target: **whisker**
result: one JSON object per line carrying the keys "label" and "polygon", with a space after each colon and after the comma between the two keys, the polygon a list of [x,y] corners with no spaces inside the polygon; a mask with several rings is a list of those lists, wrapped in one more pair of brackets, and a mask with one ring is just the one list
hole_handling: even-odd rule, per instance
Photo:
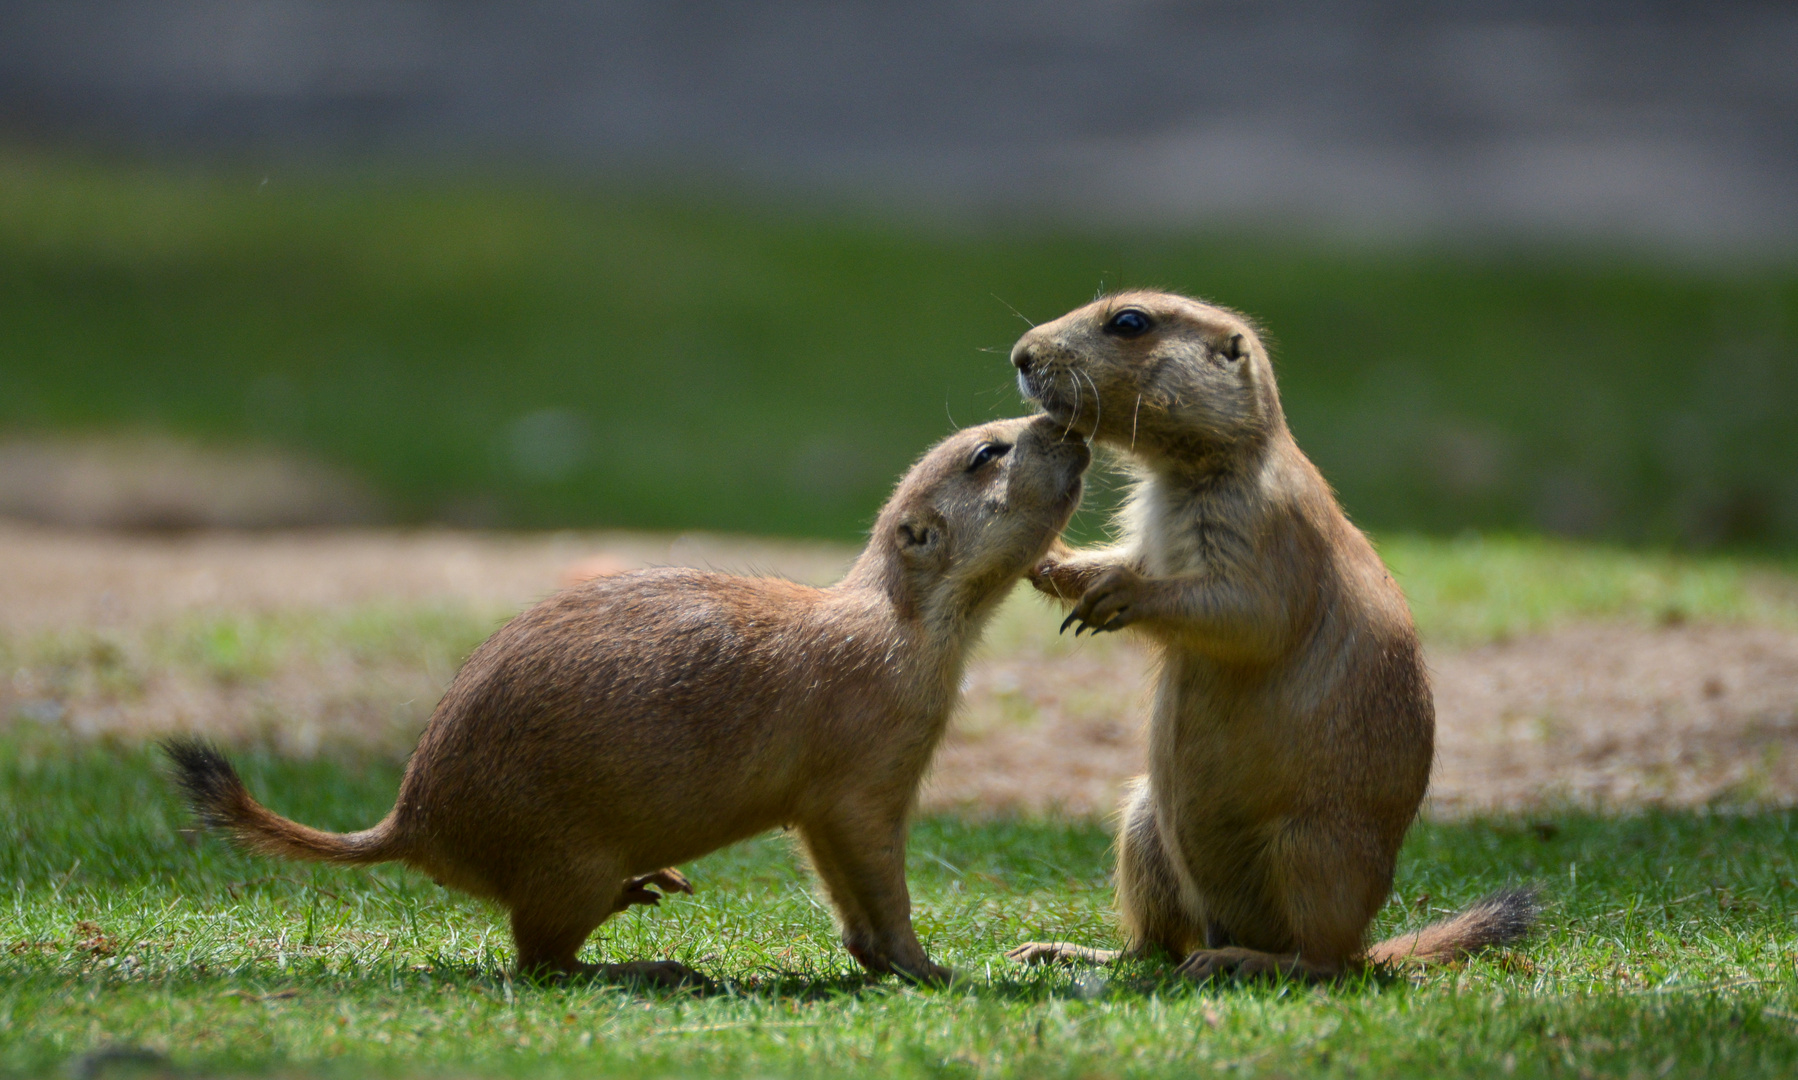
{"label": "whisker", "polygon": [[1081,391],[1078,370],[1071,373],[1075,376],[1072,381],[1074,396],[1074,403],[1070,418],[1065,427],[1061,437],[1064,439],[1071,433],[1073,425],[1080,415],[1081,407]]}
{"label": "whisker", "polygon": [[1102,421],[1102,397],[1097,389],[1096,382],[1089,373],[1077,370],[1075,375],[1084,377],[1094,393],[1095,413],[1094,431],[1096,433]]}
{"label": "whisker", "polygon": [[1015,315],[1027,324],[1030,328],[1035,328],[1036,324],[1030,320],[1008,302],[1001,298],[995,293],[989,295],[1011,311]]}
{"label": "whisker", "polygon": [[1132,430],[1132,435],[1130,445],[1131,450],[1134,451],[1137,434],[1137,430],[1142,400],[1142,394],[1139,392],[1136,397],[1135,407],[1133,411]]}

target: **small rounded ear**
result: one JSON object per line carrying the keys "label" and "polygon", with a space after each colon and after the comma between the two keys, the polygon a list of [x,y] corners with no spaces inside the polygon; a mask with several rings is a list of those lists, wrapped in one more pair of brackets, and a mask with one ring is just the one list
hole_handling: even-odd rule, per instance
{"label": "small rounded ear", "polygon": [[901,556],[909,562],[927,562],[936,559],[945,548],[946,521],[940,513],[931,508],[924,508],[907,514],[897,526],[896,539]]}
{"label": "small rounded ear", "polygon": [[1243,334],[1238,333],[1232,335],[1224,342],[1219,351],[1223,357],[1229,360],[1239,360],[1247,355],[1247,349]]}

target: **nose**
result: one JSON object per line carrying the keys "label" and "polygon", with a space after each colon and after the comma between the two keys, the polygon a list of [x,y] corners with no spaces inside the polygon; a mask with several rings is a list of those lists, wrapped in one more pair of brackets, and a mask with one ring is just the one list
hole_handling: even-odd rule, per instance
{"label": "nose", "polygon": [[1011,355],[1011,361],[1021,374],[1029,374],[1038,362],[1031,345],[1024,341],[1020,341],[1013,349]]}

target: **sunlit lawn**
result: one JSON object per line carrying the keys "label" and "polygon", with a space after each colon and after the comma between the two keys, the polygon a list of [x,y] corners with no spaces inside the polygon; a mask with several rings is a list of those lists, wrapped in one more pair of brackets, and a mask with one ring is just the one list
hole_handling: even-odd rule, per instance
{"label": "sunlit lawn", "polygon": [[[1794,971],[1798,854],[1793,811],[1652,813],[1602,818],[1577,813],[1419,824],[1376,933],[1414,924],[1508,882],[1540,882],[1548,902],[1542,932],[1525,946],[1417,978],[1354,978],[1334,987],[1193,987],[1170,981],[1164,963],[1138,963],[1092,975],[1020,969],[1001,956],[1017,940],[1047,936],[1110,944],[1107,833],[1098,822],[923,820],[913,835],[910,864],[917,926],[931,953],[966,977],[942,991],[864,979],[834,939],[831,922],[785,837],[767,836],[688,866],[698,892],[620,917],[601,929],[590,956],[682,959],[723,982],[712,997],[598,985],[537,986],[513,980],[503,921],[487,908],[395,867],[363,872],[271,863],[192,834],[154,756],[145,746],[73,744],[27,727],[0,743],[0,867],[11,893],[0,906],[0,1072],[50,1074],[100,1050],[143,1051],[184,1072],[728,1075],[1176,1076],[1229,1064],[1258,1075],[1787,1075],[1798,1066],[1798,972]],[[295,761],[252,751],[239,757],[249,784],[279,810],[330,828],[365,826],[384,813],[397,788],[397,767],[358,759]]]}

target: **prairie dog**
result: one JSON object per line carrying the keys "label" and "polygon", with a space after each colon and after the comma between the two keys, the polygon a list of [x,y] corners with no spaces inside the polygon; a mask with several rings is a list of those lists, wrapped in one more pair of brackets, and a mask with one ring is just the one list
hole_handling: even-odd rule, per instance
{"label": "prairie dog", "polygon": [[[1130,952],[1165,949],[1196,979],[1227,972],[1329,978],[1353,963],[1439,960],[1523,935],[1535,916],[1531,892],[1502,892],[1419,932],[1364,949],[1364,932],[1388,896],[1400,845],[1424,797],[1433,757],[1434,704],[1407,604],[1369,542],[1345,517],[1331,490],[1288,432],[1268,355],[1251,323],[1235,312],[1164,292],[1129,292],[1102,299],[1025,333],[1011,353],[1023,393],[1068,429],[1123,451],[1137,476],[1117,544],[1081,552],[1059,545],[1031,577],[1038,589],[1071,603],[1076,634],[1134,628],[1160,645],[1161,671],[1149,729],[1149,771],[1126,799],[1118,842],[1117,901]],[[1013,951],[1014,958],[1104,961],[1116,954],[1059,943],[1030,943]]]}
{"label": "prairie dog", "polygon": [[819,590],[782,580],[673,569],[614,574],[561,591],[513,619],[472,654],[438,705],[405,772],[396,805],[382,821],[362,833],[328,834],[279,817],[255,802],[218,751],[190,740],[168,746],[179,776],[203,822],[225,829],[245,848],[287,858],[358,864],[403,861],[451,887],[499,902],[509,913],[521,971],[533,973],[600,973],[679,983],[699,978],[677,962],[583,965],[575,956],[592,931],[615,911],[686,883],[668,867],[780,825],[795,827],[837,913],[846,948],[866,970],[937,981],[951,974],[928,958],[912,929],[904,863],[908,820],[920,780],[957,699],[964,663],[986,619],[1029,567],[1042,558],[1078,503],[1089,449],[1046,416],[995,422],[956,433],[931,449],[904,477],[876,520],[868,545],[840,584]]}

